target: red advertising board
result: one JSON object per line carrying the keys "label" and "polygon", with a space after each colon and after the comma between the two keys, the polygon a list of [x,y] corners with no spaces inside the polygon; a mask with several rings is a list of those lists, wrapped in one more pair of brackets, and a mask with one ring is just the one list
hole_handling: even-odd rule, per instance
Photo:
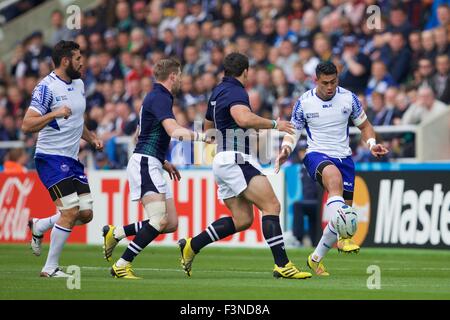
{"label": "red advertising board", "polygon": [[[36,172],[31,172],[20,174],[0,174],[0,242],[22,242],[30,240],[30,235],[27,224],[29,219],[33,217],[40,218],[48,217],[56,213],[56,208],[47,190],[40,181]],[[73,231],[69,239],[69,242],[85,243],[87,239],[87,230],[86,226],[77,226]],[[45,242],[49,240],[50,233],[48,231],[44,237]]]}

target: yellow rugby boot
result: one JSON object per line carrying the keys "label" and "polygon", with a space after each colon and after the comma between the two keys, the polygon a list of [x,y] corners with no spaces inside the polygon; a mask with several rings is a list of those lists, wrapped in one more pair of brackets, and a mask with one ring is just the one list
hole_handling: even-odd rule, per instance
{"label": "yellow rugby boot", "polygon": [[116,227],[112,225],[107,225],[103,227],[102,231],[102,235],[104,240],[103,249],[104,257],[107,261],[111,261],[112,254],[114,249],[119,242],[114,236],[114,231]]}
{"label": "yellow rugby boot", "polygon": [[142,278],[136,276],[131,266],[131,263],[128,263],[127,265],[123,267],[118,267],[115,263],[110,270],[112,276],[115,278],[131,279],[135,280],[142,279]]}
{"label": "yellow rugby boot", "polygon": [[280,267],[276,265],[275,266],[273,271],[273,275],[275,278],[296,279],[304,279],[311,278],[312,274],[308,272],[301,272],[293,263],[289,261],[284,267]]}
{"label": "yellow rugby boot", "polygon": [[181,264],[186,274],[190,277],[192,272],[191,273],[192,263],[193,262],[195,255],[196,255],[191,246],[191,242],[192,238],[187,238],[185,239],[180,239],[178,242],[179,247],[181,252]]}
{"label": "yellow rugby boot", "polygon": [[337,243],[338,252],[349,253],[357,253],[360,251],[360,247],[354,243],[354,241],[350,238],[345,238],[347,239],[341,238],[340,237]]}
{"label": "yellow rugby boot", "polygon": [[326,270],[325,266],[324,266],[322,261],[317,262],[312,259],[312,255],[311,253],[308,257],[307,262],[307,266],[314,271],[315,274],[319,276],[328,276],[330,275]]}

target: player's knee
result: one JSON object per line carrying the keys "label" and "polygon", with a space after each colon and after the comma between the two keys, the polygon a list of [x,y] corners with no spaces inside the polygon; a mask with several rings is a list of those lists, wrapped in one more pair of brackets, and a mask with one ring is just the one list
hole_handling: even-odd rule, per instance
{"label": "player's knee", "polygon": [[271,213],[275,215],[279,215],[281,210],[281,206],[279,201],[276,199],[273,201],[272,202],[271,207],[272,205],[272,210],[268,211]]}
{"label": "player's knee", "polygon": [[80,213],[78,218],[76,222],[76,225],[80,225],[89,223],[93,218],[93,211],[91,210],[87,210],[81,211],[80,209]]}
{"label": "player's knee", "polygon": [[279,215],[281,210],[281,206],[280,203],[276,197],[274,197],[267,205],[262,208],[261,208],[263,212],[273,215]]}
{"label": "player's knee", "polygon": [[339,176],[334,176],[327,180],[326,186],[328,191],[328,192],[333,193],[339,192],[342,190],[343,186],[342,178]]}
{"label": "player's knee", "polygon": [[163,233],[172,233],[176,231],[178,227],[178,220],[176,219],[174,220],[168,220],[168,222],[164,230],[163,229]]}
{"label": "player's knee", "polygon": [[72,208],[59,211],[61,212],[61,220],[62,220],[64,224],[66,224],[70,225],[70,229],[71,228],[76,225],[76,221],[78,220],[80,215],[78,207],[74,207]]}
{"label": "player's knee", "polygon": [[162,231],[168,226],[168,219],[166,211],[166,205],[165,201],[153,201],[144,205],[144,210],[148,219],[149,219],[149,224],[157,230],[161,232]]}

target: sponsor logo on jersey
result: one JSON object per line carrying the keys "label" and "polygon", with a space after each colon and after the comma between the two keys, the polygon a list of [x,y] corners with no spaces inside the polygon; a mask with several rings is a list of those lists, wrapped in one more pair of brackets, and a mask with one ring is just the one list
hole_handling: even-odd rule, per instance
{"label": "sponsor logo on jersey", "polygon": [[73,91],[76,89],[74,87],[70,87],[69,86],[68,91]]}
{"label": "sponsor logo on jersey", "polygon": [[306,118],[308,119],[317,118],[319,117],[319,113],[306,113]]}
{"label": "sponsor logo on jersey", "polygon": [[321,106],[324,108],[331,108],[332,106],[332,104],[325,104]]}
{"label": "sponsor logo on jersey", "polygon": [[57,102],[61,101],[68,100],[67,96],[63,96],[65,95],[61,96],[56,96],[55,98]]}

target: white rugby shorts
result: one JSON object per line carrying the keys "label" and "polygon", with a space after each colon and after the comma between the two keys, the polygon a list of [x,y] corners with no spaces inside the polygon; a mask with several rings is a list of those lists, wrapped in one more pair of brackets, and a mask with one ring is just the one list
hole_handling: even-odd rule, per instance
{"label": "white rugby shorts", "polygon": [[239,196],[247,187],[250,181],[255,175],[262,175],[262,169],[257,160],[256,160],[249,155],[239,152],[231,151],[224,151],[218,153],[214,158],[212,166],[215,179],[218,186],[218,195],[219,199],[226,199]]}
{"label": "white rugby shorts", "polygon": [[136,201],[148,194],[156,193],[165,194],[167,199],[173,197],[170,185],[167,182],[163,175],[165,173],[161,163],[157,158],[150,156],[134,153],[129,160],[127,167],[127,175],[129,183],[130,193],[130,197],[132,201]]}

